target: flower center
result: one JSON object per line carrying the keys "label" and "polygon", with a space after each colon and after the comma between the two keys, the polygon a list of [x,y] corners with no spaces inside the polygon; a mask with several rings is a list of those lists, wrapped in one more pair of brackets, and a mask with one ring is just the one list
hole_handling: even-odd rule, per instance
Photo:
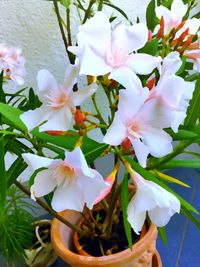
{"label": "flower center", "polygon": [[56,109],[57,110],[61,109],[67,105],[69,105],[70,104],[69,97],[67,93],[64,88],[60,87],[62,88],[60,88],[55,92],[51,92],[50,95],[46,95],[47,100],[48,98],[48,104],[46,104],[52,108],[52,109]]}
{"label": "flower center", "polygon": [[56,181],[58,185],[65,182],[70,182],[76,179],[76,170],[73,168],[69,166],[64,162],[60,163],[58,164],[60,165],[55,166],[54,164],[53,169],[53,177]]}
{"label": "flower center", "polygon": [[125,65],[126,59],[127,61],[127,56],[123,54],[121,50],[119,49],[121,48],[115,47],[112,49],[108,50],[106,56],[106,60],[107,64],[108,64],[114,68],[118,68]]}
{"label": "flower center", "polygon": [[127,130],[128,128],[128,134],[133,137],[137,139],[141,139],[143,137],[139,134],[140,126],[139,128],[139,124],[135,123],[132,123],[128,126]]}

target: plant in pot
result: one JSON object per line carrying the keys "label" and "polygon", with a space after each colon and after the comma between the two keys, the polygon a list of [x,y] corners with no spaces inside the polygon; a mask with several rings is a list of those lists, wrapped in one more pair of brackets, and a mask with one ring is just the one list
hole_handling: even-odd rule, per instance
{"label": "plant in pot", "polygon": [[[194,155],[198,160],[176,160],[176,156],[186,153],[185,149],[194,143],[199,143],[200,138],[199,111],[200,98],[199,91],[199,47],[198,36],[200,24],[197,13],[193,18],[188,17],[195,4],[194,0],[186,4],[180,0],[168,1],[150,1],[146,15],[147,23],[131,23],[125,12],[110,1],[89,1],[88,5],[83,1],[59,1],[53,0],[53,4],[70,63],[67,68],[63,83],[59,85],[51,73],[45,69],[39,71],[37,76],[38,90],[29,89],[28,94],[23,94],[26,88],[10,94],[3,91],[3,82],[10,80],[21,83],[23,78],[24,61],[19,50],[13,50],[3,45],[0,51],[1,85],[1,101],[0,105],[1,121],[1,150],[2,186],[0,190],[3,210],[7,188],[13,183],[55,217],[51,229],[53,245],[58,255],[72,266],[80,267],[89,266],[163,266],[156,248],[157,226],[161,236],[165,239],[164,227],[175,213],[182,212],[199,227],[199,221],[193,216],[192,212],[199,214],[197,210],[169,187],[169,182],[188,187],[183,182],[164,173],[166,169],[180,166],[199,167],[199,153],[187,152]],[[100,157],[107,157],[108,153],[114,156],[106,179],[95,166],[95,160]],[[72,40],[71,27],[71,10],[80,16],[80,24],[76,41]],[[104,13],[104,6],[112,7],[127,19],[125,23],[117,22],[115,16],[109,17]],[[27,167],[31,169],[33,174],[30,178],[28,188],[16,179]],[[9,169],[5,171],[4,156],[8,151],[18,155]],[[60,13],[61,3],[66,10],[67,18],[66,25]],[[86,99],[90,99],[90,110],[82,104]],[[178,141],[173,147],[172,140]]]}

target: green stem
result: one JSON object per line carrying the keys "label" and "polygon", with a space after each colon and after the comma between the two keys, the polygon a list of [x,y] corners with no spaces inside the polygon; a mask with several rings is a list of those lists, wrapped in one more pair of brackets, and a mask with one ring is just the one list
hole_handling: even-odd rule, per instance
{"label": "green stem", "polygon": [[74,57],[68,50],[68,42],[66,37],[65,34],[62,22],[62,18],[61,18],[58,5],[57,0],[53,0],[53,4],[54,4],[55,11],[57,18],[59,26],[59,27],[63,41],[65,46],[66,52],[69,58],[70,63],[74,63]]}
{"label": "green stem", "polygon": [[84,16],[82,24],[84,24],[90,16],[90,12],[94,3],[97,1],[95,0],[90,0],[87,10],[85,12],[85,16]]}
{"label": "green stem", "polygon": [[72,46],[71,30],[70,13],[70,7],[66,9],[67,24],[67,28],[68,38],[68,45],[71,46]]}
{"label": "green stem", "polygon": [[95,95],[97,94],[93,94],[91,98],[92,98],[92,101],[98,116],[98,118],[101,123],[102,124],[106,125],[106,123],[101,114],[96,102]]}
{"label": "green stem", "polygon": [[[69,227],[74,231],[78,233],[79,235],[84,236],[89,233],[87,233],[75,225],[71,223],[61,216],[55,211],[51,208],[44,202],[41,200],[37,198],[36,197],[36,202],[44,209],[50,214]],[[22,191],[30,197],[31,195],[30,190],[22,184],[20,182],[16,181],[15,180],[15,185]]]}
{"label": "green stem", "polygon": [[185,141],[179,142],[181,143],[177,146],[175,148],[173,152],[162,158],[155,161],[157,162],[148,164],[147,168],[145,169],[150,170],[155,169],[159,169],[159,167],[166,163],[178,155],[182,153],[185,149],[187,147],[191,144],[192,144],[193,140],[187,140],[189,141]]}

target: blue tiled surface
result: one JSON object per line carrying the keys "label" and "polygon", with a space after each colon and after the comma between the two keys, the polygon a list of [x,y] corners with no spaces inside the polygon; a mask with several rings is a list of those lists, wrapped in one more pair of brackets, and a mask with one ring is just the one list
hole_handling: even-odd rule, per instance
{"label": "blue tiled surface", "polygon": [[[160,253],[163,263],[163,267],[200,267],[200,230],[187,219],[184,215],[180,214],[174,216],[166,227],[168,241],[166,246],[163,244],[160,238],[158,238],[157,247]],[[193,204],[200,211],[200,174],[199,170],[181,169],[175,169],[177,170],[170,171],[169,174],[174,177],[179,178],[183,181],[191,186],[191,188],[186,188],[179,186],[171,186],[176,192],[189,202]]]}
{"label": "blue tiled surface", "polygon": [[[183,214],[179,214],[174,216],[169,223],[166,228],[167,235],[168,239],[167,245],[164,245],[161,239],[158,237],[157,246],[162,259],[163,267],[200,267],[200,230],[189,221]],[[200,170],[182,169],[175,169],[175,170],[167,172],[172,176],[180,179],[184,182],[191,186],[191,188],[185,188],[181,186],[177,185],[171,184],[171,188],[189,202],[193,204],[200,211]],[[66,266],[60,259],[51,267],[62,267]]]}

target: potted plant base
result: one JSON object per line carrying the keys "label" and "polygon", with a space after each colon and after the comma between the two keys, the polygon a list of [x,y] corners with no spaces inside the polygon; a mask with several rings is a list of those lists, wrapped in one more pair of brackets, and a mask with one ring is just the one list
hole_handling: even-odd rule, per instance
{"label": "potted plant base", "polygon": [[[76,253],[74,248],[73,241],[73,231],[68,227],[58,220],[54,219],[52,224],[51,233],[52,243],[57,255],[61,257],[65,262],[69,264],[73,267],[96,267],[100,266],[109,267],[162,267],[161,259],[156,249],[157,229],[152,223],[147,232],[138,242],[133,245],[132,250],[128,249],[111,255],[98,257],[90,256],[83,256]],[[61,212],[61,215],[69,221],[74,224],[78,224],[80,220],[80,214],[73,211],[68,210]]]}

